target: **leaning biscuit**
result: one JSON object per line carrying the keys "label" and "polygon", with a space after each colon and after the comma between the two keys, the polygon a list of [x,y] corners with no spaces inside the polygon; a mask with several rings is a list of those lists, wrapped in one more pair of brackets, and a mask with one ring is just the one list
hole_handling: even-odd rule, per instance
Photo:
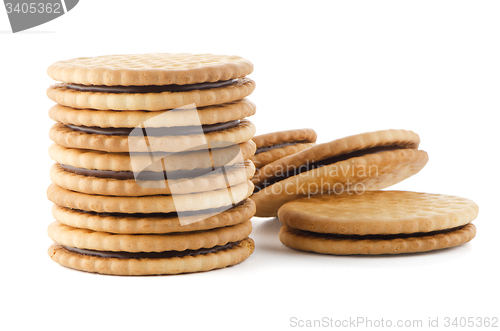
{"label": "leaning biscuit", "polygon": [[251,198],[257,204],[257,211],[256,216],[263,217],[272,217],[277,216],[277,211],[284,203],[299,198],[317,194],[331,193],[340,193],[348,191],[361,192],[367,190],[378,190],[386,188],[416,174],[424,167],[428,160],[427,152],[411,149],[402,149],[393,151],[382,152],[353,158],[311,170],[285,179],[254,193]]}
{"label": "leaning biscuit", "polygon": [[282,158],[275,162],[269,164],[260,170],[259,177],[255,179],[254,183],[258,186],[265,181],[271,180],[278,175],[282,174],[284,169],[299,169],[312,163],[344,155],[349,156],[353,153],[362,151],[371,152],[370,149],[379,148],[379,149],[396,147],[399,149],[414,149],[418,148],[420,141],[419,136],[412,131],[402,130],[382,130],[380,131],[370,132],[346,137],[326,143],[320,144],[308,149],[287,157]]}
{"label": "leaning biscuit", "polygon": [[389,187],[417,173],[424,167],[428,160],[427,153],[416,149],[420,141],[418,135],[410,131],[400,130],[384,130],[351,136],[311,147],[295,154],[280,159],[261,168],[252,179],[256,188],[252,198],[257,206],[256,216],[263,217],[275,217],[280,206],[287,202],[301,197],[331,192],[340,192],[354,190],[377,190]]}

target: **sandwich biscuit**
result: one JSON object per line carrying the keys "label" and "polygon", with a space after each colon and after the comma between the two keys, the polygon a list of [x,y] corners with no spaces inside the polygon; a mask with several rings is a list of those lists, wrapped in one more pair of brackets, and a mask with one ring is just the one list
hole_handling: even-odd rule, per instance
{"label": "sandwich biscuit", "polygon": [[317,139],[317,135],[315,131],[311,129],[299,129],[295,130],[292,130],[269,133],[253,137],[252,139],[256,144],[257,149],[255,155],[250,159],[255,163],[256,168],[260,168],[283,157],[294,154],[298,152],[313,146]]}
{"label": "sandwich biscuit", "polygon": [[456,246],[468,242],[475,236],[476,228],[471,222],[478,216],[478,206],[470,200],[454,196],[400,191],[367,191],[362,194],[318,195],[289,202],[283,205],[278,212],[278,217],[283,224],[279,236],[282,243],[291,248],[325,254],[344,255],[360,254],[365,255],[392,254],[423,252]]}
{"label": "sandwich biscuit", "polygon": [[297,153],[280,159],[261,168],[251,180],[255,185],[255,191],[252,197],[257,206],[256,216],[265,217],[272,217],[277,215],[277,211],[284,203],[301,197],[332,192],[338,194],[351,191],[380,190],[395,184],[417,173],[424,167],[428,160],[427,153],[417,149],[420,141],[418,135],[410,131],[402,130],[384,130],[351,136],[323,144],[319,144]]}

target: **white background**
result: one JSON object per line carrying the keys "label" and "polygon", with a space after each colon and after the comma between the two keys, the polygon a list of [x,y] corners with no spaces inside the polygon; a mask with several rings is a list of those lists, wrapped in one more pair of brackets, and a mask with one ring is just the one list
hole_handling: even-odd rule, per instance
{"label": "white background", "polygon": [[[112,1],[84,0],[65,16],[22,33],[12,35],[4,8],[0,6],[0,98],[2,150],[0,166],[2,177],[1,301],[0,324],[15,330],[46,326],[65,330],[124,329],[144,330],[215,329],[290,329],[290,318],[307,319],[363,317],[375,320],[424,319],[439,317],[442,326],[446,317],[500,317],[498,270],[499,236],[498,201],[500,81],[500,3],[496,1],[260,1]],[[258,87],[250,98],[259,110],[252,119],[259,133],[306,127],[315,128],[320,143],[348,135],[389,128],[414,130],[421,136],[421,148],[429,153],[430,161],[419,174],[397,185],[395,189],[458,195],[474,200],[480,207],[475,240],[455,249],[415,255],[372,257],[338,257],[293,251],[278,241],[279,220],[253,218],[256,251],[246,262],[230,268],[199,274],[155,277],[112,277],[73,271],[53,263],[45,252],[51,242],[45,230],[53,220],[45,193],[49,181],[48,131],[52,123],[46,114],[52,103],[45,95],[45,89],[54,82],[46,75],[46,67],[58,60],[83,56],[150,52],[184,52],[240,55],[252,61],[256,69],[251,75]]]}

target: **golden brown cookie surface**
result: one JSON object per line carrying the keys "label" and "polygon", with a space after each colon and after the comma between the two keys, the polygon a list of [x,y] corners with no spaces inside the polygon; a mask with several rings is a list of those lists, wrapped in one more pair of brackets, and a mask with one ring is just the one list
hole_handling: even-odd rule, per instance
{"label": "golden brown cookie surface", "polygon": [[331,192],[340,193],[351,191],[355,192],[384,189],[418,173],[429,160],[426,152],[414,149],[398,149],[398,150],[369,154],[359,157],[350,158],[346,160],[323,166],[282,180],[255,192],[251,198],[257,204],[257,211],[256,216],[263,217],[272,217],[277,216],[278,209],[287,202],[303,197]]}
{"label": "golden brown cookie surface", "polygon": [[47,195],[50,201],[60,206],[68,208],[104,213],[166,213],[209,209],[227,206],[241,202],[251,195],[253,188],[251,181],[245,183],[239,184],[230,188],[230,191],[226,188],[216,190],[197,193],[176,195],[175,198],[171,195],[160,195],[133,197],[91,195],[67,190],[55,184],[51,184],[47,191]]}
{"label": "golden brown cookie surface", "polygon": [[161,234],[117,234],[94,231],[86,229],[75,228],[56,221],[49,225],[48,230],[49,237],[59,244],[76,248],[103,251],[144,252],[153,252],[174,251],[195,250],[202,248],[207,248],[224,245],[230,242],[235,242],[245,239],[251,232],[252,228],[251,221],[247,220],[243,222],[235,225],[207,230],[188,232]]}
{"label": "golden brown cookie surface", "polygon": [[202,107],[233,102],[244,98],[250,95],[255,89],[255,82],[248,78],[240,78],[238,82],[230,86],[199,90],[195,90],[180,92],[136,93],[116,93],[86,92],[78,91],[71,89],[65,84],[56,84],[47,89],[47,96],[53,101],[64,106],[81,109],[144,111],[158,111],[177,108],[193,104],[197,107]]}
{"label": "golden brown cookie surface", "polygon": [[249,61],[237,56],[207,54],[169,53],[153,53],[147,54],[108,55],[93,57],[84,57],[59,61],[50,66],[47,71],[49,76],[55,80],[86,85],[107,85],[111,86],[118,85],[126,86],[133,85],[162,85],[179,84],[179,85],[221,81],[244,77],[253,71],[253,66]]}
{"label": "golden brown cookie surface", "polygon": [[[202,192],[220,189],[233,186],[244,183],[252,177],[255,171],[255,167],[251,161],[247,160],[245,162],[224,168],[213,171],[210,169],[204,169],[201,175],[190,177],[190,171],[186,171],[186,178],[167,179],[169,174],[161,173],[157,175],[164,180],[146,180],[142,181],[133,178],[125,179],[92,176],[93,172],[102,173],[94,170],[78,169],[84,171],[89,172],[89,174],[80,174],[67,171],[58,164],[53,165],[50,170],[50,176],[53,183],[65,189],[77,192],[98,195],[121,196],[139,196],[156,195],[185,194]],[[111,176],[117,173],[111,172]],[[132,172],[129,176],[133,176]]]}
{"label": "golden brown cookie surface", "polygon": [[54,205],[52,209],[52,213],[55,219],[61,223],[77,228],[86,229],[111,233],[132,234],[147,234],[152,233],[159,234],[177,232],[186,232],[210,229],[238,224],[250,219],[255,213],[255,205],[252,200],[246,199],[234,207],[214,215],[208,214],[205,217],[203,211],[198,214],[191,216],[183,216],[186,224],[181,224],[181,221],[177,215],[162,214],[121,214],[91,213]]}
{"label": "golden brown cookie surface", "polygon": [[305,169],[313,163],[337,157],[348,158],[365,153],[375,153],[385,149],[389,150],[394,149],[414,149],[418,148],[420,141],[419,136],[412,131],[402,130],[380,130],[382,131],[369,132],[342,138],[326,143],[317,145],[297,153],[280,159],[263,167],[260,172],[254,183],[259,186],[266,181],[270,181],[289,169]]}
{"label": "golden brown cookie surface", "polygon": [[255,114],[256,106],[249,100],[245,99],[237,101],[223,104],[197,108],[199,122],[193,123],[189,122],[187,117],[180,111],[169,113],[168,122],[155,122],[150,119],[170,111],[149,112],[145,111],[120,111],[106,110],[78,109],[57,105],[50,108],[49,113],[50,118],[58,122],[65,124],[85,126],[89,127],[122,128],[134,128],[143,125],[154,127],[159,127],[167,124],[172,127],[195,125],[208,125],[218,123],[223,123],[246,118]]}
{"label": "golden brown cookie surface", "polygon": [[296,249],[321,253],[340,255],[363,254],[371,255],[421,252],[457,246],[471,240],[475,236],[476,228],[471,222],[478,216],[478,206],[470,200],[454,196],[403,191],[372,191],[361,194],[347,193],[336,195],[318,195],[289,202],[280,208],[278,215],[283,225],[280,231],[280,239],[285,245]]}
{"label": "golden brown cookie surface", "polygon": [[292,130],[273,132],[264,134],[256,136],[253,139],[256,144],[258,149],[268,147],[285,143],[312,143],[316,142],[317,136],[316,132],[312,129],[296,129]]}
{"label": "golden brown cookie surface", "polygon": [[278,212],[278,216],[282,223],[296,229],[320,233],[326,233],[348,235],[366,235],[375,234],[379,235],[438,231],[463,226],[467,224],[477,217],[478,207],[472,200],[454,196],[404,191],[367,191],[362,194],[318,195],[289,202],[282,206]]}
{"label": "golden brown cookie surface", "polygon": [[[49,148],[49,154],[52,159],[58,163],[78,168],[103,170],[118,171],[133,171],[132,161],[141,164],[150,162],[150,155],[143,155],[137,154],[133,155],[133,161],[128,153],[110,153],[102,151],[98,151],[64,147],[53,143]],[[226,148],[211,149],[211,158],[206,158],[206,151],[183,153],[177,153],[174,155],[168,155],[168,162],[163,162],[162,171],[171,171],[201,169],[209,168],[213,166],[231,165],[238,161],[234,156],[235,152],[232,150],[237,146],[230,146]],[[240,151],[243,161],[249,158],[255,153],[255,144],[250,140],[237,145]],[[157,154],[159,158],[163,154]]]}
{"label": "golden brown cookie surface", "polygon": [[466,243],[473,239],[476,233],[476,227],[472,224],[468,224],[461,228],[444,233],[434,234],[430,234],[426,236],[384,239],[348,239],[328,237],[324,235],[304,231],[291,228],[287,226],[282,227],[279,234],[280,240],[284,245],[298,250],[309,251],[323,254],[342,255],[369,255],[392,254],[413,253],[422,252],[453,247]]}
{"label": "golden brown cookie surface", "polygon": [[207,149],[207,142],[230,142],[236,144],[244,143],[252,138],[255,133],[255,126],[248,120],[241,120],[236,126],[228,129],[204,134],[179,135],[167,136],[146,136],[111,135],[95,134],[74,130],[69,127],[59,123],[54,124],[49,132],[49,136],[53,142],[64,147],[71,148],[95,150],[109,152],[118,152],[122,153],[135,152],[182,152],[188,150],[202,150]]}

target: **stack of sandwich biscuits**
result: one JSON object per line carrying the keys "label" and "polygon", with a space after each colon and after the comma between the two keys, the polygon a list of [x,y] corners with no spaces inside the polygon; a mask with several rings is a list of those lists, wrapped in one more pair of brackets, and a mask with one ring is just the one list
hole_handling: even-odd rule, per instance
{"label": "stack of sandwich biscuits", "polygon": [[248,258],[254,249],[253,241],[248,237],[252,229],[250,220],[255,212],[255,204],[249,199],[254,187],[251,180],[256,168],[250,160],[257,148],[252,140],[256,128],[247,118],[255,113],[255,105],[245,98],[253,92],[256,83],[245,77],[253,71],[252,63],[240,57],[203,54],[145,54],[81,58],[57,62],[49,67],[48,75],[61,83],[48,88],[47,96],[57,103],[49,111],[50,117],[57,122],[49,131],[54,144],[48,150],[55,163],[49,172],[53,183],[48,190],[48,197],[54,203],[53,212],[56,221],[49,226],[48,233],[55,242],[47,251],[54,261],[67,267],[92,272],[121,275],[175,274],[211,270],[236,264]]}

